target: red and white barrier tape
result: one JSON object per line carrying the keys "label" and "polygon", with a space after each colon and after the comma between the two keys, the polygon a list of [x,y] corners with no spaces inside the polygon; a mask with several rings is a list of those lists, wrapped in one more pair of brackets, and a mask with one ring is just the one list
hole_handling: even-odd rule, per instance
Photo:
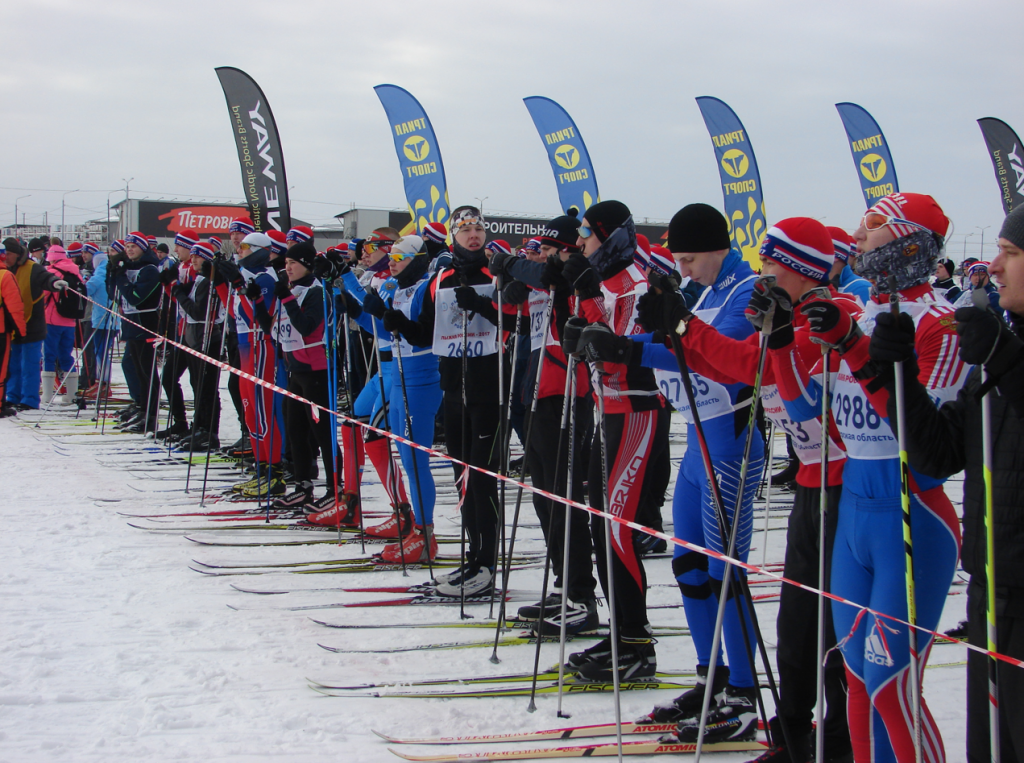
{"label": "red and white barrier tape", "polygon": [[[262,379],[242,371],[173,340],[167,339],[122,315],[120,319],[156,336],[156,341],[163,341],[216,366],[275,392],[308,404],[314,411],[321,410],[349,425],[361,426],[375,433],[424,452],[432,456],[448,461],[573,508],[577,508],[670,543],[741,568],[749,572],[755,572],[859,610],[854,631],[865,613],[912,628],[921,633],[944,640],[950,640],[944,634],[912,624],[900,618],[874,610],[834,594],[790,579],[762,567],[732,558],[720,552],[706,548],[577,502],[514,479],[462,461],[451,456],[332,410],[325,408]],[[1018,667],[1024,667],[1024,661],[962,641],[962,645],[969,649]],[[89,302],[115,315],[114,311],[86,297]]]}

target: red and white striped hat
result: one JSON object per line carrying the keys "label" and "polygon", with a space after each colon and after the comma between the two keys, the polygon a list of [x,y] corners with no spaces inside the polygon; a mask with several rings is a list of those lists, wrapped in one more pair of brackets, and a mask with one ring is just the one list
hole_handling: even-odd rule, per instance
{"label": "red and white striped hat", "polygon": [[827,278],[835,259],[832,237],[826,229],[819,221],[812,218],[796,217],[780,221],[767,231],[760,250],[760,256],[774,261],[801,276],[823,283]]}

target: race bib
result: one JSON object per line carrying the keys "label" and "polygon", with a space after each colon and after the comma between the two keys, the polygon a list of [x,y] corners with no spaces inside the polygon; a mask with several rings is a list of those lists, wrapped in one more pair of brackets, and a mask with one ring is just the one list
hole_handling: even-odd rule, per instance
{"label": "race bib", "polygon": [[[439,288],[436,293],[433,345],[433,353],[442,357],[462,357],[464,344],[467,357],[482,357],[497,353],[498,328],[481,315],[474,313],[466,325],[467,313],[460,308],[456,301],[454,288]],[[488,296],[494,291],[491,283],[471,286],[479,295]]]}

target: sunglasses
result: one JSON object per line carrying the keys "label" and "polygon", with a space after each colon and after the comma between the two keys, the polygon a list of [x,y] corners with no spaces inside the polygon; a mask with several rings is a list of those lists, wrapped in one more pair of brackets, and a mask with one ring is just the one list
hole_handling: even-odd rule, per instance
{"label": "sunglasses", "polygon": [[593,230],[591,228],[584,226],[579,226],[577,230],[579,237],[583,239],[589,238],[593,234]]}
{"label": "sunglasses", "polygon": [[409,254],[401,253],[389,253],[388,256],[391,261],[396,262],[400,262],[409,257],[414,256]]}
{"label": "sunglasses", "polygon": [[871,231],[880,229],[888,225],[895,224],[900,224],[909,225],[922,230],[927,230],[926,227],[915,222],[878,212],[869,211],[862,219],[861,223],[867,231]]}

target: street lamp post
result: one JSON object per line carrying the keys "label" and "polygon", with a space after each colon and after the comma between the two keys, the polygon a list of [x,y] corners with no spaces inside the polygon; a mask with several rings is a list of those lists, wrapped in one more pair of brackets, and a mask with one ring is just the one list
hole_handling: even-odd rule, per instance
{"label": "street lamp post", "polygon": [[979,254],[979,259],[984,259],[984,232],[990,225],[982,227],[980,226],[974,226],[981,231],[981,246]]}
{"label": "street lamp post", "polygon": [[484,197],[482,198],[478,197],[474,197],[478,202],[478,208],[482,216],[483,213],[483,202],[490,198],[488,197]]}
{"label": "street lamp post", "polygon": [[61,228],[61,239],[63,242],[66,237],[65,222],[65,200],[67,195],[71,193],[78,192],[79,188],[71,191],[65,192],[62,196],[62,205]]}
{"label": "street lamp post", "polygon": [[[123,213],[119,215],[119,233],[122,232],[126,235],[128,231],[127,226],[127,218],[129,214],[130,184],[134,179],[134,177],[127,179],[121,178],[125,183],[125,199]],[[125,223],[124,227],[121,223]]]}

